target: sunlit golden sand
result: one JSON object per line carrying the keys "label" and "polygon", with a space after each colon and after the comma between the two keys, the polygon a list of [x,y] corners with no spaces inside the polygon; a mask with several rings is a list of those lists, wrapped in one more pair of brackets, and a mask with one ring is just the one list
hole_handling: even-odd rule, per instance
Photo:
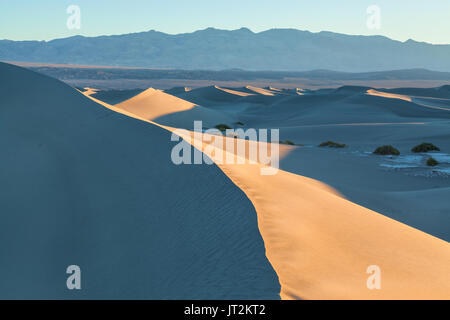
{"label": "sunlit golden sand", "polygon": [[215,88],[228,93],[239,96],[250,96],[255,95],[255,94],[243,92],[238,91],[230,89],[224,88],[217,86],[215,86]]}

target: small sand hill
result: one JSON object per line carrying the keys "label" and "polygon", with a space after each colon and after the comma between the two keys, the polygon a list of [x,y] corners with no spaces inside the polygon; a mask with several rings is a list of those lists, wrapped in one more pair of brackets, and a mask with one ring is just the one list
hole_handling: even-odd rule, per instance
{"label": "small sand hill", "polygon": [[212,103],[227,103],[234,102],[243,97],[242,93],[234,90],[225,89],[218,86],[209,86],[207,87],[197,88],[183,94],[177,94],[177,96],[188,101],[198,104],[203,105],[208,105]]}
{"label": "small sand hill", "polygon": [[254,95],[256,94],[249,91],[251,90],[245,90],[245,88],[232,88],[234,89],[229,88],[225,88],[216,86],[216,88],[225,92],[239,96],[244,97]]}
{"label": "small sand hill", "polygon": [[247,89],[256,93],[267,96],[272,96],[279,92],[273,90],[260,88],[252,86],[246,86]]}
{"label": "small sand hill", "polygon": [[281,89],[275,88],[271,86],[269,86],[263,89],[270,91],[268,92],[270,92],[274,94],[283,95],[290,95],[294,93],[297,94],[301,94],[298,90],[294,89],[296,90],[287,91],[286,89]]}
{"label": "small sand hill", "polygon": [[[422,107],[434,109],[439,110],[450,111],[450,99],[446,99],[430,97],[425,96],[409,95],[393,93],[379,91],[371,89],[367,91],[368,95],[381,97],[385,98],[402,100],[414,103]],[[414,93],[419,95],[419,92]]]}
{"label": "small sand hill", "polygon": [[239,103],[246,103],[253,104],[257,103],[266,104],[270,104],[277,100],[282,99],[285,95],[277,91],[273,91],[256,87],[249,86],[234,88],[227,88],[214,85],[216,86],[211,86],[193,89],[189,92],[173,93],[178,97],[187,101],[200,105],[215,108],[220,105]]}
{"label": "small sand hill", "polygon": [[[258,96],[262,101],[258,101],[254,97],[253,102],[261,104],[265,102],[268,105],[262,109],[259,104],[249,108],[243,112],[245,116],[255,120],[256,126],[275,127],[297,126],[304,124],[311,124],[318,123],[322,124],[335,122],[342,118],[348,121],[347,115],[351,112],[355,111],[355,106],[350,104],[346,106],[336,104],[347,96],[333,95],[278,95],[273,97],[263,96]],[[359,116],[366,118],[365,112],[359,111]],[[248,119],[247,123],[251,123]]]}
{"label": "small sand hill", "polygon": [[[111,105],[117,104],[127,100],[137,95],[145,90],[141,89],[118,90],[113,89],[109,90],[98,90],[94,89],[96,92],[85,91],[83,94],[88,95],[105,102]],[[93,89],[87,88],[91,90]]]}
{"label": "small sand hill", "polygon": [[286,95],[304,95],[306,92],[306,90],[299,88],[296,88],[292,89],[280,89],[281,92]]}
{"label": "small sand hill", "polygon": [[371,88],[362,86],[343,86],[334,90],[334,93],[339,94],[347,95],[358,94],[362,94],[367,92],[372,89]]}
{"label": "small sand hill", "polygon": [[410,96],[392,93],[378,91],[373,89],[368,89],[367,92],[368,95],[382,97],[386,98],[397,99],[406,101],[411,102],[412,100]]}
{"label": "small sand hill", "polygon": [[129,113],[136,114],[145,119],[155,121],[161,124],[183,128],[193,128],[194,121],[203,121],[203,127],[213,127],[222,123],[232,123],[236,121],[231,116],[217,112],[213,110],[199,106],[195,104],[166,93],[162,91],[150,88],[134,97],[119,104],[116,107]]}
{"label": "small sand hill", "polygon": [[[169,158],[175,142],[171,142],[171,133],[155,125],[134,119],[90,100],[62,82],[18,67],[0,63],[0,147],[3,153],[0,162],[0,254],[0,298],[5,299],[278,299],[280,288],[276,274],[266,258],[264,244],[258,229],[256,212],[247,197],[214,165],[176,166]],[[82,290],[76,292],[66,289],[66,268],[74,264],[80,266]]]}
{"label": "small sand hill", "polygon": [[425,97],[443,99],[450,99],[450,85],[446,85],[436,88],[405,88],[383,89],[378,90],[380,91],[404,95]]}
{"label": "small sand hill", "polygon": [[267,107],[261,108],[261,105],[250,106],[239,115],[248,118],[245,122],[254,126],[277,127],[292,127],[304,125],[318,125],[364,123],[370,122],[379,123],[422,122],[424,118],[433,119],[450,119],[449,107],[445,106],[438,100],[423,102],[404,96],[393,94],[384,95],[378,91],[370,90],[368,94],[365,88],[359,87],[339,88],[330,93],[316,94],[276,96],[272,97],[262,96],[264,101],[257,101],[256,97],[247,97],[246,101],[252,100],[256,103],[267,103]]}
{"label": "small sand hill", "polygon": [[439,91],[442,95],[446,95],[443,97],[448,98],[450,98],[450,85],[444,85],[440,87],[436,90]]}
{"label": "small sand hill", "polygon": [[264,88],[266,89],[273,92],[282,92],[283,90],[269,86],[270,87]]}

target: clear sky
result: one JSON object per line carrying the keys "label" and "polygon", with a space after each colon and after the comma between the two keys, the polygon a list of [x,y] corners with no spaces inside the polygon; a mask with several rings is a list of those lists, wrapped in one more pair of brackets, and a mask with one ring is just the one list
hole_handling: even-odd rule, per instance
{"label": "clear sky", "polygon": [[[368,35],[378,34],[387,36],[393,39],[404,41],[410,38],[419,41],[450,44],[450,0],[369,0],[206,0],[41,0],[37,1],[25,0],[0,0],[0,39],[23,40],[48,40],[81,34],[87,36],[119,34],[155,30],[172,34],[189,32],[210,27],[222,29],[237,29],[245,26],[255,32],[275,28],[293,28],[315,32],[326,30],[340,33]],[[69,5],[78,5],[81,13],[81,29],[68,29],[66,22],[70,15],[66,11]],[[368,29],[367,24],[367,8],[371,5],[377,5],[381,11],[380,29]]]}

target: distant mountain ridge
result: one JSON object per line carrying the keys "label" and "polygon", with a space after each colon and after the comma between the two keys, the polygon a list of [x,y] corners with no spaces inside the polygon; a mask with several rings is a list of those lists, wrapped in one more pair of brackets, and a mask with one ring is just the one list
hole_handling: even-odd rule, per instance
{"label": "distant mountain ridge", "polygon": [[253,71],[275,70],[280,71],[301,71],[319,69],[324,69],[347,72],[368,72],[404,69],[426,69],[450,72],[450,45],[436,45],[410,40],[402,42],[379,36],[361,36],[324,32],[315,33],[293,29],[273,29],[257,33],[245,28],[230,31],[210,28],[189,33],[172,35],[152,30],[147,32],[109,36],[89,37],[77,36],[49,41],[22,41],[0,40],[0,60],[69,64],[142,67],[196,70],[210,70],[241,69]]}
{"label": "distant mountain ridge", "polygon": [[134,68],[130,69],[109,67],[108,68],[96,67],[75,67],[53,66],[50,65],[46,66],[27,66],[27,68],[50,76],[61,80],[80,79],[110,80],[119,79],[137,79],[141,80],[160,79],[210,80],[217,81],[249,81],[261,79],[283,80],[290,79],[327,80],[359,80],[363,81],[380,80],[437,80],[450,81],[450,72],[440,72],[423,69],[392,70],[388,71],[352,73],[348,72],[340,72],[328,70],[316,70],[299,72],[277,71],[249,71],[233,69],[234,70],[222,70],[218,71],[208,70],[148,69],[140,69]]}

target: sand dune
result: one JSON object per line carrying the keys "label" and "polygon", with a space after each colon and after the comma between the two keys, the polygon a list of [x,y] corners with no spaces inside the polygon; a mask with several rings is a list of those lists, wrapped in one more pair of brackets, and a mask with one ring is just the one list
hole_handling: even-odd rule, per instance
{"label": "sand dune", "polygon": [[[267,255],[279,276],[282,287],[281,297],[291,299],[303,298],[314,299],[364,299],[449,298],[450,280],[447,272],[450,261],[450,248],[448,243],[413,229],[345,200],[329,190],[328,186],[318,186],[317,182],[281,171],[275,176],[259,176],[256,168],[228,167],[223,170],[236,184],[242,188],[253,202],[258,213],[260,229],[266,244]],[[367,289],[365,284],[367,278],[366,269],[371,265],[380,265],[383,275],[383,289],[375,292]]]}
{"label": "sand dune", "polygon": [[212,102],[217,103],[224,103],[233,102],[239,100],[243,95],[236,93],[239,91],[235,90],[231,92],[224,90],[220,87],[216,86],[209,86],[207,87],[197,88],[183,94],[176,96],[185,100],[201,105],[207,105]]}
{"label": "sand dune", "polygon": [[[450,276],[447,271],[450,264],[450,247],[448,243],[346,200],[330,187],[317,181],[283,171],[271,176],[260,176],[261,164],[219,164],[219,166],[235,184],[245,192],[255,206],[258,216],[258,222],[265,244],[268,258],[278,274],[281,285],[281,297],[287,299],[434,299],[448,299],[450,290]],[[381,266],[383,286],[381,290],[369,290],[366,286],[367,268],[372,265]],[[188,133],[181,136],[191,143],[192,134]],[[215,140],[217,149],[222,145]],[[215,137],[215,139],[232,139],[228,138]]]}
{"label": "sand dune", "polygon": [[[61,82],[15,66],[0,64],[0,146],[4,153],[1,159],[0,178],[2,182],[0,196],[0,253],[2,257],[0,264],[0,298],[8,299],[278,299],[280,289],[276,275],[266,258],[264,245],[257,226],[256,212],[247,197],[215,165],[177,166],[170,161],[172,145],[170,131],[110,110],[92,101]],[[82,272],[82,291],[71,291],[66,288],[66,268],[73,264],[79,265]]]}
{"label": "sand dune", "polygon": [[[265,242],[268,257],[279,277],[282,286],[281,297],[288,299],[448,299],[450,290],[450,276],[447,271],[450,263],[450,247],[448,243],[345,200],[337,192],[326,185],[316,181],[282,171],[273,176],[260,176],[261,165],[218,164],[228,177],[247,194],[257,210],[259,226]],[[384,289],[378,291],[368,290],[366,286],[367,275],[366,270],[369,265],[377,265],[382,268]],[[192,135],[184,136],[189,142]],[[226,143],[217,143],[221,146]]]}
{"label": "sand dune", "polygon": [[[375,95],[367,95],[365,91],[350,88],[340,93],[335,92],[327,93],[309,93],[302,95],[295,95],[267,97],[263,96],[251,97],[246,98],[247,108],[237,115],[250,127],[270,127],[278,128],[311,125],[346,124],[353,123],[401,123],[422,122],[426,119],[450,119],[450,113],[443,108],[425,107],[416,101],[409,102],[402,99],[392,99]],[[259,102],[256,98],[263,100]]]}
{"label": "sand dune", "polygon": [[86,87],[85,89],[84,87],[82,91],[81,91],[84,95],[88,96],[92,96],[96,94],[99,90],[98,89]]}
{"label": "sand dune", "polygon": [[378,90],[380,91],[392,93],[410,96],[418,96],[431,98],[446,99],[450,99],[450,85],[445,85],[440,87],[434,88],[405,88],[383,89]]}
{"label": "sand dune", "polygon": [[148,120],[154,120],[161,124],[184,128],[193,128],[193,121],[198,120],[203,121],[203,125],[210,128],[222,123],[230,123],[235,122],[232,116],[226,115],[181,99],[158,90],[150,88],[132,98],[115,106],[118,108],[137,115]]}
{"label": "sand dune", "polygon": [[198,88],[194,89],[189,92],[177,92],[171,91],[172,94],[184,100],[206,107],[214,109],[222,108],[223,111],[226,111],[226,107],[230,107],[232,109],[238,104],[244,105],[258,104],[267,105],[283,99],[290,95],[297,95],[296,92],[290,92],[289,90],[279,91],[264,89],[252,86],[236,87],[237,88],[223,87],[215,85],[213,86]]}
{"label": "sand dune", "polygon": [[377,96],[387,98],[404,100],[405,101],[411,102],[412,100],[409,96],[405,95],[390,93],[378,91],[373,89],[370,89],[366,91],[368,95]]}
{"label": "sand dune", "polygon": [[281,92],[284,90],[276,88],[275,88],[271,86],[270,86],[265,89],[268,89],[269,91],[276,92]]}
{"label": "sand dune", "polygon": [[[250,105],[235,114],[247,124],[261,127],[286,123],[281,135],[313,143],[330,135],[351,138],[355,144],[366,147],[389,138],[406,147],[416,137],[439,137],[446,148],[447,111],[420,107],[412,102],[376,95],[366,95],[362,88],[348,88],[316,95],[293,96],[265,95],[242,96],[211,87],[184,92],[189,102],[152,88],[114,107],[85,93],[90,100],[60,82],[16,67],[1,64],[0,146],[5,153],[0,177],[7,187],[0,195],[2,209],[1,234],[7,241],[0,242],[0,250],[6,259],[0,265],[3,275],[0,285],[2,297],[74,298],[61,284],[66,280],[60,271],[69,264],[78,263],[89,272],[88,287],[82,291],[80,298],[275,298],[279,292],[284,299],[450,299],[450,244],[446,242],[345,199],[339,189],[302,175],[302,166],[294,165],[297,174],[280,169],[275,175],[260,175],[263,164],[225,164],[217,162],[217,166],[174,166],[170,160],[170,133],[179,127],[190,128],[193,120],[230,121],[230,115],[189,101],[198,100],[225,105],[243,99],[267,99],[263,107]],[[302,162],[302,149],[312,154],[306,165],[314,176],[337,163],[349,166],[337,181],[357,186],[355,172],[364,171],[379,160],[375,157],[365,160],[350,153],[304,147],[281,146],[282,161]],[[226,158],[223,140],[236,142],[240,139],[202,134],[212,143],[199,145],[191,131],[177,132],[183,138],[211,156],[220,150]],[[410,196],[401,192],[405,182],[425,183],[423,178],[393,179],[389,194],[400,201],[409,201]],[[381,270],[381,290],[370,290],[366,287],[368,266],[377,265]],[[415,191],[420,196],[430,196],[437,202],[448,189],[432,192],[425,187],[446,182],[434,179]],[[386,171],[383,179],[367,179],[365,195],[385,185],[391,176]]]}
{"label": "sand dune", "polygon": [[251,93],[245,90],[239,91],[238,91],[239,89],[234,90],[232,89],[224,88],[216,86],[214,87],[225,92],[239,96],[243,97],[248,96],[254,95],[254,93]]}
{"label": "sand dune", "polygon": [[[439,106],[439,101],[432,101],[436,98],[418,97],[405,95],[385,92],[378,91],[371,89],[367,91],[368,95],[376,96],[386,98],[403,100],[408,102],[412,102],[423,107],[440,110],[450,111],[450,107],[445,107]],[[441,104],[446,103],[446,101],[441,101]]]}
{"label": "sand dune", "polygon": [[84,94],[90,96],[94,97],[97,99],[107,103],[113,105],[120,103],[129,99],[137,95],[145,90],[141,89],[119,90],[101,90],[89,88],[85,88]]}
{"label": "sand dune", "polygon": [[163,91],[166,93],[174,95],[174,94],[178,94],[182,93],[189,92],[191,89],[187,87],[176,87],[169,89]]}
{"label": "sand dune", "polygon": [[256,93],[268,96],[272,96],[276,94],[277,92],[273,90],[268,89],[264,89],[252,86],[246,86],[247,89]]}

